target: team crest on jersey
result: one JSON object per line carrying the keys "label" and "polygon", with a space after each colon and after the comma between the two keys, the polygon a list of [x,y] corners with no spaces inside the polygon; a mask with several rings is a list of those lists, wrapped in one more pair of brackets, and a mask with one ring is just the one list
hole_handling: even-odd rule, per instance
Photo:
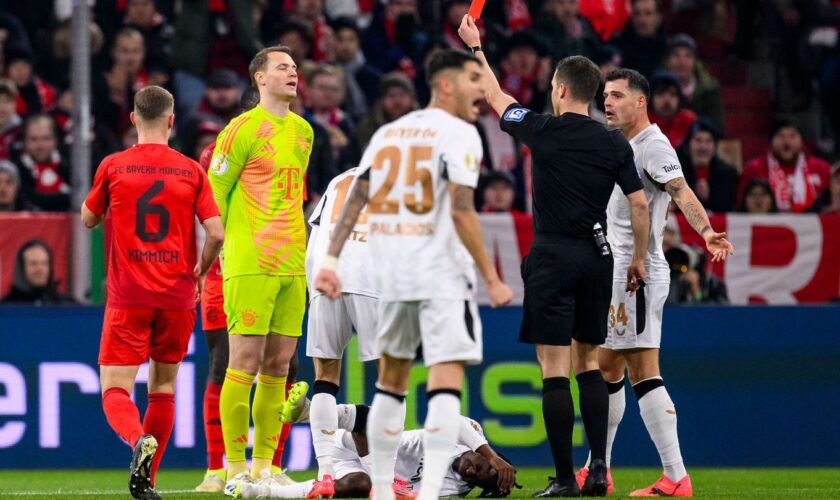
{"label": "team crest on jersey", "polygon": [[506,121],[517,122],[521,122],[525,116],[530,110],[523,108],[515,108],[510,110],[505,113],[503,119]]}
{"label": "team crest on jersey", "polygon": [[228,168],[227,158],[225,154],[219,153],[214,155],[211,162],[210,169],[214,174],[218,175],[222,175],[227,172]]}
{"label": "team crest on jersey", "polygon": [[467,151],[465,159],[465,165],[468,171],[474,172],[478,170],[479,166],[479,162],[476,155],[474,155],[471,151]]}

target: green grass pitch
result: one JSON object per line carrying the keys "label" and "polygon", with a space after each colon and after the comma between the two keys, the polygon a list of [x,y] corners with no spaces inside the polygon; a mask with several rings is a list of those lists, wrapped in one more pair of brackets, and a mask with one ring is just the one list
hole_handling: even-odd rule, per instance
{"label": "green grass pitch", "polygon": [[[701,498],[748,499],[840,499],[840,469],[723,469],[695,468],[690,471],[696,496]],[[20,500],[65,498],[130,499],[127,489],[128,470],[28,470],[24,471],[0,470],[0,498]],[[199,494],[191,491],[203,477],[202,470],[161,470],[158,481],[163,499],[221,499],[223,494]],[[657,469],[615,469],[616,490],[608,498],[625,498],[628,492],[652,483],[661,474]],[[551,470],[540,468],[522,468],[518,474],[518,481],[524,489],[515,491],[511,498],[529,498],[533,492],[544,487]],[[290,473],[293,478],[302,480],[314,477],[314,471]]]}

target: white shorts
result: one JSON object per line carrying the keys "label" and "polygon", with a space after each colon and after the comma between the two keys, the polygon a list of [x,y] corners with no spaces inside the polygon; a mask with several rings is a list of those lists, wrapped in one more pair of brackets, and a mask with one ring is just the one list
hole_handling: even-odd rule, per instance
{"label": "white shorts", "polygon": [[341,359],[350,340],[354,327],[359,341],[359,359],[364,362],[378,359],[376,348],[376,320],[378,299],[358,294],[342,294],[335,302],[322,294],[311,299],[309,308],[306,353],[307,357],[327,359]]}
{"label": "white shorts", "polygon": [[479,364],[482,360],[482,330],[477,306],[474,301],[450,299],[436,299],[421,301],[399,302],[379,302],[378,319],[377,352],[399,359],[414,359],[418,347],[422,341],[424,362],[427,367],[446,362],[462,361],[468,364]]}
{"label": "white shorts", "polygon": [[[614,281],[607,325],[607,338],[602,347],[608,349],[617,350],[639,348],[659,348],[661,340],[661,331],[664,306],[669,292],[669,284],[665,283],[647,284],[643,290],[645,306],[644,318],[640,318],[637,313],[638,291],[631,296],[626,290],[626,282]],[[644,329],[637,333],[637,328],[640,324],[641,319],[644,323]]]}
{"label": "white shorts", "polygon": [[352,440],[352,433],[342,429],[338,429],[335,435],[335,449],[333,457],[334,479],[338,480],[352,473],[362,473],[370,475],[370,472],[365,468]]}

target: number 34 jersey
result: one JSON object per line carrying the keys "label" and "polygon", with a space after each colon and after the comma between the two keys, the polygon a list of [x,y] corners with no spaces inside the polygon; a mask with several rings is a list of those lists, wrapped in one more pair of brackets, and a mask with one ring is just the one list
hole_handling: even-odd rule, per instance
{"label": "number 34 jersey", "polygon": [[383,301],[408,301],[438,299],[473,299],[475,285],[475,273],[472,260],[457,235],[453,221],[449,185],[456,184],[475,189],[478,180],[482,151],[480,138],[474,126],[439,109],[430,108],[416,111],[380,128],[373,137],[362,158],[359,176],[369,169],[368,236]]}
{"label": "number 34 jersey", "polygon": [[206,173],[194,161],[164,145],[142,144],[105,158],[99,166],[85,204],[94,214],[101,215],[108,211],[112,230],[108,252],[107,300],[110,307],[119,309],[154,308],[169,310],[194,309],[196,281],[193,272],[196,260],[195,216],[201,221],[219,215]]}

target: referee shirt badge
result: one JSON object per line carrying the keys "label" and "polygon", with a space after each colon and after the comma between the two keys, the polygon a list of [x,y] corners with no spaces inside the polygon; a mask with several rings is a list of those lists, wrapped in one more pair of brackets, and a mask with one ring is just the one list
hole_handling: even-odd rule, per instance
{"label": "referee shirt badge", "polygon": [[517,122],[521,122],[525,116],[530,110],[525,108],[514,108],[507,111],[504,115],[503,119],[506,121]]}

